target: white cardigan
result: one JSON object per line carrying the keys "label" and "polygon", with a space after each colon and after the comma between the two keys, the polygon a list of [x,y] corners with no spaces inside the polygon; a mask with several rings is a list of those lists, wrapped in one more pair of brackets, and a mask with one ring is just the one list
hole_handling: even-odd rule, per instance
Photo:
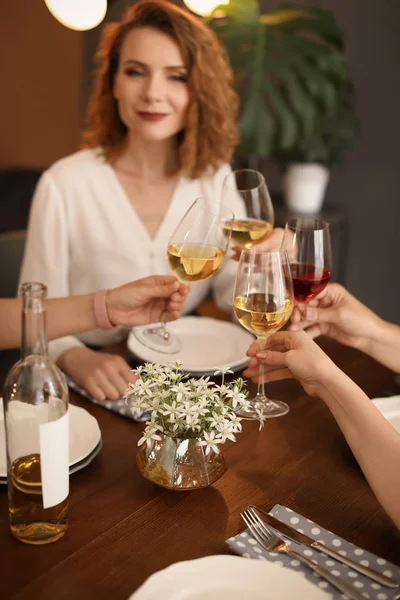
{"label": "white cardigan", "polygon": [[[49,298],[89,293],[98,289],[114,287],[153,274],[171,274],[166,257],[166,251],[169,238],[180,219],[196,198],[202,196],[214,205],[220,201],[223,181],[231,169],[228,164],[224,165],[212,176],[199,179],[180,178],[164,218],[154,238],[151,238],[126,195],[114,171],[98,150],[82,150],[57,162],[43,174],[37,186],[32,205],[20,281],[40,281],[47,285]],[[208,281],[194,283],[185,304],[185,313],[190,312],[213,290],[218,306],[225,311],[232,307],[232,295],[237,263],[227,258],[219,273]],[[68,348],[85,344],[104,345],[124,339],[128,333],[125,328],[107,332],[99,329],[76,336],[68,336],[49,343],[50,358],[55,361]],[[237,217],[246,216],[244,207],[239,196],[231,208]]]}

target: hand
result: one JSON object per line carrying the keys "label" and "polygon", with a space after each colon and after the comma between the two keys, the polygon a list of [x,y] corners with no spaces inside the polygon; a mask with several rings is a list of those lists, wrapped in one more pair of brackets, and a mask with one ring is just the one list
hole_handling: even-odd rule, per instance
{"label": "hand", "polygon": [[366,341],[378,327],[381,321],[379,317],[354,297],[344,288],[338,284],[329,284],[321,294],[307,304],[298,304],[292,314],[290,330],[295,331],[305,329],[310,337],[314,338],[320,335],[327,335],[346,345],[362,349]]}
{"label": "hand", "polygon": [[[264,248],[271,251],[279,250],[281,247],[284,234],[284,229],[280,228],[274,228],[272,232],[265,241],[257,245],[256,247]],[[244,249],[238,246],[233,246],[232,249],[234,253],[231,258],[238,261],[240,257],[241,251]]]}
{"label": "hand", "polygon": [[176,320],[179,316],[190,287],[179,283],[174,276],[151,276],[107,291],[107,309],[110,320],[113,325],[128,326],[134,326],[163,321]]}
{"label": "hand", "polygon": [[259,380],[259,368],[261,362],[264,366],[264,381],[267,382],[290,378],[297,379],[302,385],[307,394],[317,397],[325,379],[339,369],[316,343],[309,338],[305,332],[290,332],[286,331],[277,333],[268,337],[264,348],[261,349],[258,342],[254,342],[246,354],[251,357],[248,366],[242,374],[256,382]]}
{"label": "hand", "polygon": [[99,401],[103,401],[107,399],[114,400],[121,398],[130,383],[136,381],[137,377],[123,358],[117,355],[100,352],[96,352],[88,348],[74,347],[65,351],[58,360],[58,365],[65,371],[81,386],[92,396]]}

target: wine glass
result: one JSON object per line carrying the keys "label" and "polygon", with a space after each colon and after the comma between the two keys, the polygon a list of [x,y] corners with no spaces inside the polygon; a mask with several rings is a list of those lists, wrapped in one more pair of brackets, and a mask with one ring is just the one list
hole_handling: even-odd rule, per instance
{"label": "wine glass", "polygon": [[[234,295],[234,311],[241,325],[256,336],[262,348],[265,344],[267,336],[278,331],[286,324],[290,317],[293,309],[293,289],[288,256],[286,250],[272,251],[258,247],[247,250],[243,250],[240,257],[236,279]],[[288,406],[285,402],[271,400],[266,397],[263,380],[264,368],[260,363],[260,379],[256,396],[250,400],[250,409],[240,412],[241,416],[252,418],[257,418],[260,413],[267,418],[279,417],[290,411]]]}
{"label": "wine glass", "polygon": [[298,217],[290,220],[286,223],[284,237],[282,243],[282,248],[287,250],[289,256],[295,301],[299,303],[306,303],[322,292],[331,279],[332,273],[332,259],[329,224],[321,219],[310,217]]}
{"label": "wine glass", "polygon": [[[193,283],[210,278],[221,269],[229,244],[231,228],[234,218],[233,212],[220,204],[212,206],[203,198],[197,198],[184,215],[169,239],[167,251],[168,264],[179,281],[183,283]],[[182,347],[179,337],[168,332],[164,322],[162,325],[138,328],[134,329],[134,335],[141,343],[154,350],[165,353],[178,353]]]}
{"label": "wine glass", "polygon": [[224,180],[222,194],[222,202],[227,206],[234,206],[238,198],[241,198],[246,212],[246,217],[242,218],[235,218],[232,223],[226,224],[232,227],[231,240],[234,245],[242,249],[244,248],[248,249],[262,242],[272,233],[274,224],[274,210],[266,183],[263,175],[256,170],[246,169],[242,169],[231,172]]}

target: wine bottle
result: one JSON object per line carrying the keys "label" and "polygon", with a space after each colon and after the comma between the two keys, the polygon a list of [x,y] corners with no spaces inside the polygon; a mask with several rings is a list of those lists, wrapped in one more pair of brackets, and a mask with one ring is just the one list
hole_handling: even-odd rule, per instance
{"label": "wine bottle", "polygon": [[22,300],[22,329],[21,360],[13,366],[7,377],[4,388],[4,401],[7,459],[7,473],[10,527],[14,536],[22,542],[38,545],[56,541],[64,535],[67,529],[69,484],[69,432],[68,389],[63,374],[55,364],[48,359],[44,302],[47,291],[45,285],[38,283],[25,283],[20,286],[20,296]]}

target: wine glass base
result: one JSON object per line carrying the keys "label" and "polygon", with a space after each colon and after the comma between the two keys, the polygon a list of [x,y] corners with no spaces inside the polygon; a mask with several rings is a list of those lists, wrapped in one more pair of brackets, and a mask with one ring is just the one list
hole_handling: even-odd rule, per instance
{"label": "wine glass base", "polygon": [[168,338],[163,337],[165,332],[163,326],[153,326],[155,327],[134,328],[133,331],[135,338],[143,345],[157,352],[169,354],[177,354],[181,349],[181,342],[177,336],[168,332]]}
{"label": "wine glass base", "polygon": [[274,401],[266,398],[264,399],[256,399],[250,400],[248,410],[242,410],[237,413],[240,416],[249,419],[258,419],[261,414],[265,418],[277,418],[286,415],[290,409],[286,403],[278,400]]}

